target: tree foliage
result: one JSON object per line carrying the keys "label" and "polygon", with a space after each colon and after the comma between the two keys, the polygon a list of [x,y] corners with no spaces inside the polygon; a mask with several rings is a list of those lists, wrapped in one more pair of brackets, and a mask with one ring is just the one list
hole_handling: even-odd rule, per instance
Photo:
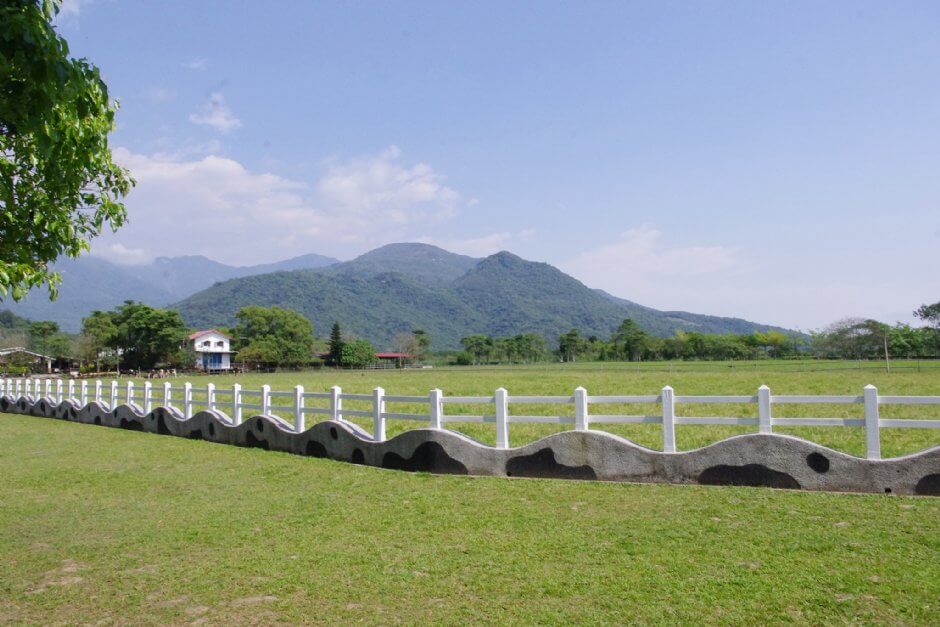
{"label": "tree foliage", "polygon": [[940,331],[940,301],[933,304],[924,304],[914,311],[914,315],[928,325]]}
{"label": "tree foliage", "polygon": [[234,331],[242,346],[239,353],[239,359],[248,363],[278,366],[297,366],[311,362],[314,338],[313,327],[309,320],[297,312],[277,307],[248,306],[240,309],[237,315],[238,323]]}
{"label": "tree foliage", "polygon": [[127,301],[112,312],[107,312],[115,329],[108,339],[108,346],[121,352],[121,362],[125,368],[142,369],[151,369],[161,362],[177,360],[187,333],[187,328],[176,310],[154,308],[142,303]]}
{"label": "tree foliage", "polygon": [[115,229],[122,225],[127,214],[120,199],[127,194],[133,182],[127,171],[113,162],[107,136],[114,127],[115,106],[97,68],[86,60],[70,58],[67,42],[56,33],[51,23],[60,6],[60,0],[7,0],[0,5],[0,217],[0,298],[9,294],[17,301],[31,288],[46,283],[53,297],[60,278],[49,265],[62,255],[75,257],[88,249],[88,240],[100,234],[105,225]]}
{"label": "tree foliage", "polygon": [[343,346],[344,343],[340,326],[338,322],[334,322],[332,326],[329,341],[329,349],[328,362],[332,365],[336,366],[340,364]]}
{"label": "tree foliage", "polygon": [[343,343],[340,357],[339,366],[346,368],[363,368],[376,362],[375,347],[368,341],[364,339],[355,339]]}

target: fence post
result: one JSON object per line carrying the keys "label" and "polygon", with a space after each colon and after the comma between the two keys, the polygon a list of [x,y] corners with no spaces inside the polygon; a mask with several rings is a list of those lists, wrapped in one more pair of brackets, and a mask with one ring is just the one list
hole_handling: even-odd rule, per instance
{"label": "fence post", "polygon": [[170,382],[163,382],[163,407],[169,409],[171,406],[171,387],[172,387]]}
{"label": "fence post", "polygon": [[73,400],[75,391],[75,381],[72,379],[68,379],[68,400]]}
{"label": "fence post", "polygon": [[331,393],[331,419],[335,421],[342,421],[342,399],[341,397],[342,391],[340,386],[333,386],[330,391]]}
{"label": "fence post", "polygon": [[663,451],[666,453],[676,453],[675,428],[675,397],[673,388],[667,385],[662,388],[661,398],[662,406],[663,442]]}
{"label": "fence post", "polygon": [[500,449],[505,449],[509,448],[509,434],[508,425],[509,421],[508,400],[508,391],[504,388],[499,388],[495,391],[494,400],[496,415],[496,447]]}
{"label": "fence post", "polygon": [[45,379],[44,384],[44,397],[51,400],[52,396],[52,383],[51,379]]}
{"label": "fence post", "polygon": [[127,406],[133,406],[134,396],[134,385],[133,381],[127,381],[125,388],[125,398]]}
{"label": "fence post", "polygon": [[876,387],[872,385],[866,385],[863,393],[865,412],[866,445],[867,451],[867,459],[872,460],[881,460],[879,413],[879,405],[878,392]]}
{"label": "fence post", "polygon": [[300,385],[296,385],[294,389],[294,394],[295,432],[302,433],[305,429],[304,402],[304,388]]}
{"label": "fence post", "polygon": [[94,400],[100,404],[102,401],[102,383],[100,380],[96,380],[95,383]]}
{"label": "fence post", "polygon": [[769,387],[765,385],[761,385],[758,389],[757,399],[758,397],[759,429],[759,433],[766,434],[772,433],[772,412],[771,391]]}
{"label": "fence post", "polygon": [[31,390],[32,388],[32,384],[31,380],[27,378],[26,380],[25,378],[25,397],[30,398],[32,394]]}
{"label": "fence post", "polygon": [[112,411],[116,408],[118,400],[118,382],[112,379],[110,387],[110,402],[109,406]]}
{"label": "fence post", "polygon": [[190,419],[192,416],[192,384],[189,382],[185,382],[183,388],[184,388],[183,392],[184,396],[183,400],[184,410],[184,419]]}
{"label": "fence post", "polygon": [[270,385],[261,385],[261,407],[262,405],[261,413],[264,415],[270,415]]}
{"label": "fence post", "polygon": [[236,383],[232,387],[232,419],[235,426],[242,424],[241,392],[241,385]]}
{"label": "fence post", "polygon": [[82,380],[80,387],[80,395],[81,393],[80,402],[81,406],[84,407],[88,405],[88,386],[86,380]]}
{"label": "fence post", "polygon": [[438,389],[432,389],[429,394],[429,402],[430,428],[437,429],[443,429],[443,413],[442,390]]}
{"label": "fence post", "polygon": [[152,410],[152,383],[149,381],[144,381],[144,391],[143,410],[145,414],[149,414]]}
{"label": "fence post", "polygon": [[384,399],[385,393],[383,387],[376,387],[373,391],[373,439],[378,442],[385,441],[386,437],[385,420],[384,416],[386,404]]}
{"label": "fence post", "polygon": [[63,399],[63,382],[61,379],[57,379],[56,384],[56,400],[58,404],[61,404]]}
{"label": "fence post", "polygon": [[575,413],[575,429],[581,431],[589,429],[589,418],[588,397],[586,389],[582,386],[578,386],[574,391],[573,397]]}
{"label": "fence post", "polygon": [[215,384],[210,382],[206,384],[206,398],[207,410],[211,411],[215,409]]}

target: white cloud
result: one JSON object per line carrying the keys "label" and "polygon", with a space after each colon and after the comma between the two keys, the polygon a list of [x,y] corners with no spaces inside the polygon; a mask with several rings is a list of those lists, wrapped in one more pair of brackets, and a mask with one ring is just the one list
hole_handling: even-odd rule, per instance
{"label": "white cloud", "polygon": [[513,243],[528,241],[536,232],[531,229],[525,229],[516,233],[506,231],[490,233],[479,237],[463,238],[449,238],[419,237],[415,241],[434,245],[452,252],[477,257],[485,257],[501,251],[510,249]]}
{"label": "white cloud", "polygon": [[194,113],[189,116],[190,122],[201,125],[208,125],[223,133],[227,133],[242,126],[241,121],[235,116],[226,103],[223,95],[219,92],[213,92],[198,113]]}
{"label": "white cloud", "polygon": [[389,241],[414,240],[429,222],[439,223],[462,207],[460,194],[440,183],[440,178],[428,164],[405,165],[398,150],[388,150],[376,156],[327,163],[322,177],[310,184],[269,173],[252,172],[235,160],[212,153],[194,157],[182,152],[144,155],[120,147],[114,151],[116,160],[130,169],[138,184],[127,199],[129,222],[116,234],[105,234],[96,245],[95,254],[117,256],[106,247],[121,243],[125,250],[142,249],[148,256],[202,254],[226,263],[243,264],[271,261],[311,252],[348,258]]}
{"label": "white cloud", "polygon": [[208,67],[208,60],[203,58],[196,58],[183,63],[182,66],[186,69],[197,71],[205,71]]}
{"label": "white cloud", "polygon": [[662,244],[662,232],[648,225],[639,228],[631,229],[621,234],[619,241],[584,252],[566,264],[585,273],[603,270],[606,275],[615,281],[631,280],[639,275],[646,277],[684,276],[708,274],[734,267],[737,263],[733,249],[719,246],[705,246],[667,247]]}
{"label": "white cloud", "polygon": [[402,224],[417,220],[439,220],[454,217],[461,199],[457,192],[443,184],[442,179],[429,165],[421,163],[408,167],[401,164],[401,151],[395,146],[391,146],[377,156],[354,159],[345,163],[331,163],[325,176],[317,184],[318,195],[324,204],[355,216],[366,216],[372,220],[378,212],[391,223]]}
{"label": "white cloud", "polygon": [[147,263],[152,260],[153,257],[140,248],[129,248],[120,243],[111,243],[113,244],[95,248],[94,255],[120,264],[129,265],[137,265]]}
{"label": "white cloud", "polygon": [[663,243],[663,233],[650,226],[644,226],[623,232],[618,241],[589,250],[559,264],[560,268],[590,286],[603,289],[613,294],[648,305],[664,308],[680,308],[695,300],[688,295],[698,290],[708,290],[707,285],[718,277],[741,273],[742,266],[734,249],[721,246],[669,246]]}

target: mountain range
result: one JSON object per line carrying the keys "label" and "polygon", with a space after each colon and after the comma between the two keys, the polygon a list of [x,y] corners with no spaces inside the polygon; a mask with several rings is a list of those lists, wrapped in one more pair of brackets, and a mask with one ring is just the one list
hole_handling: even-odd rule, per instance
{"label": "mountain range", "polygon": [[314,254],[310,254],[275,263],[250,266],[231,266],[200,256],[159,257],[149,264],[135,265],[120,265],[95,256],[59,260],[53,267],[62,277],[57,300],[50,302],[46,288],[32,289],[21,302],[0,301],[0,308],[33,320],[54,320],[65,331],[75,332],[80,329],[82,318],[94,310],[110,310],[127,300],[139,301],[154,306],[165,306],[181,300],[218,282],[234,278],[280,271],[322,267],[337,263],[336,259]]}
{"label": "mountain range", "polygon": [[669,336],[679,330],[712,333],[743,333],[781,329],[740,319],[653,309],[589,287],[548,264],[528,261],[505,251],[481,259],[457,254],[426,244],[402,243],[386,245],[346,262],[311,254],[271,264],[239,267],[222,264],[201,256],[161,257],[146,265],[122,266],[91,256],[56,264],[63,278],[58,301],[50,302],[44,292],[30,294],[22,302],[0,304],[25,318],[56,320],[64,330],[77,331],[82,317],[95,309],[110,309],[128,299],[177,308],[188,325],[201,328],[234,325],[236,311],[247,305],[280,306],[298,311],[313,321],[317,334],[325,334],[334,321],[339,321],[345,331],[370,340],[380,347],[390,347],[398,333],[422,327],[432,336],[435,349],[457,348],[461,337],[476,333],[503,336],[534,332],[551,340],[574,327],[587,336],[609,337],[625,317],[631,318],[654,335]]}
{"label": "mountain range", "polygon": [[431,335],[436,349],[457,348],[460,338],[475,333],[503,336],[534,332],[554,341],[559,334],[578,327],[585,336],[609,337],[624,319],[630,317],[652,334],[669,337],[677,330],[711,333],[745,333],[778,328],[734,318],[718,317],[678,311],[660,311],[592,289],[547,263],[531,262],[505,251],[480,259],[458,255],[427,244],[389,244],[350,261],[321,268],[243,277],[221,282],[174,305],[192,326],[233,325],[238,308],[248,305],[275,305],[299,311],[312,320],[319,333],[323,334],[335,320],[346,330],[366,338],[381,347],[390,347],[398,333],[420,327]]}

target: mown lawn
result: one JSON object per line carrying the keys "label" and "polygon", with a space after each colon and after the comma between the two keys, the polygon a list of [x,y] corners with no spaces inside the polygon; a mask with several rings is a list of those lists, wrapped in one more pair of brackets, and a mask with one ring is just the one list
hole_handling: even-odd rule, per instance
{"label": "mown lawn", "polygon": [[[339,384],[344,392],[367,393],[379,385],[390,395],[427,395],[431,388],[440,388],[448,395],[492,395],[495,388],[506,387],[511,395],[570,395],[579,384],[592,395],[657,395],[665,385],[672,385],[677,395],[754,395],[759,386],[766,383],[775,394],[861,395],[864,385],[875,384],[882,395],[940,395],[940,368],[917,368],[911,361],[906,369],[900,362],[890,374],[876,369],[857,370],[854,362],[826,362],[824,371],[800,370],[799,365],[788,362],[759,362],[745,367],[716,363],[636,364],[543,364],[528,367],[436,368],[423,370],[349,371],[326,370],[288,373],[182,377],[172,382],[177,386],[187,379],[195,385],[195,398],[204,399],[204,385],[211,381],[222,391],[238,381],[245,390],[259,390],[264,383],[276,390],[290,390],[299,383],[309,392],[323,392]],[[819,427],[815,428],[778,428],[779,432],[803,437],[831,448],[859,456],[866,454],[863,428]],[[884,457],[903,455],[940,445],[940,430],[882,429],[882,452]],[[756,427],[685,425],[676,428],[677,444],[681,451],[697,448],[737,434],[756,431]],[[863,417],[863,406],[859,405],[778,405],[772,410],[777,417]],[[612,432],[654,449],[662,450],[662,428],[657,425],[596,424],[594,428]],[[757,404],[743,405],[677,405],[677,415],[757,417]],[[510,424],[510,444],[519,446],[572,426],[555,424],[516,424]],[[940,405],[930,406],[882,406],[882,418],[940,418]],[[592,414],[660,414],[659,405],[591,405]],[[494,424],[448,423],[448,427],[491,445],[495,443]],[[510,405],[510,413],[572,415],[573,405]],[[446,405],[447,414],[494,414],[493,405]],[[387,437],[424,425],[413,421],[389,420]],[[388,411],[427,414],[427,405],[389,404]],[[346,409],[369,410],[372,403],[345,401]],[[371,433],[372,419],[350,418]],[[224,411],[226,396],[219,394],[219,405]],[[245,395],[245,402],[259,403],[258,398]],[[291,405],[290,399],[277,399],[276,404]],[[318,418],[310,416],[307,424]]]}
{"label": "mown lawn", "polygon": [[854,621],[919,624],[936,623],[940,593],[940,498],[790,492],[777,490],[453,477],[387,471],[322,460],[4,413],[0,419],[0,618],[8,623],[262,623],[306,621],[316,623],[603,623],[642,622],[758,624],[788,622],[826,623]]}

